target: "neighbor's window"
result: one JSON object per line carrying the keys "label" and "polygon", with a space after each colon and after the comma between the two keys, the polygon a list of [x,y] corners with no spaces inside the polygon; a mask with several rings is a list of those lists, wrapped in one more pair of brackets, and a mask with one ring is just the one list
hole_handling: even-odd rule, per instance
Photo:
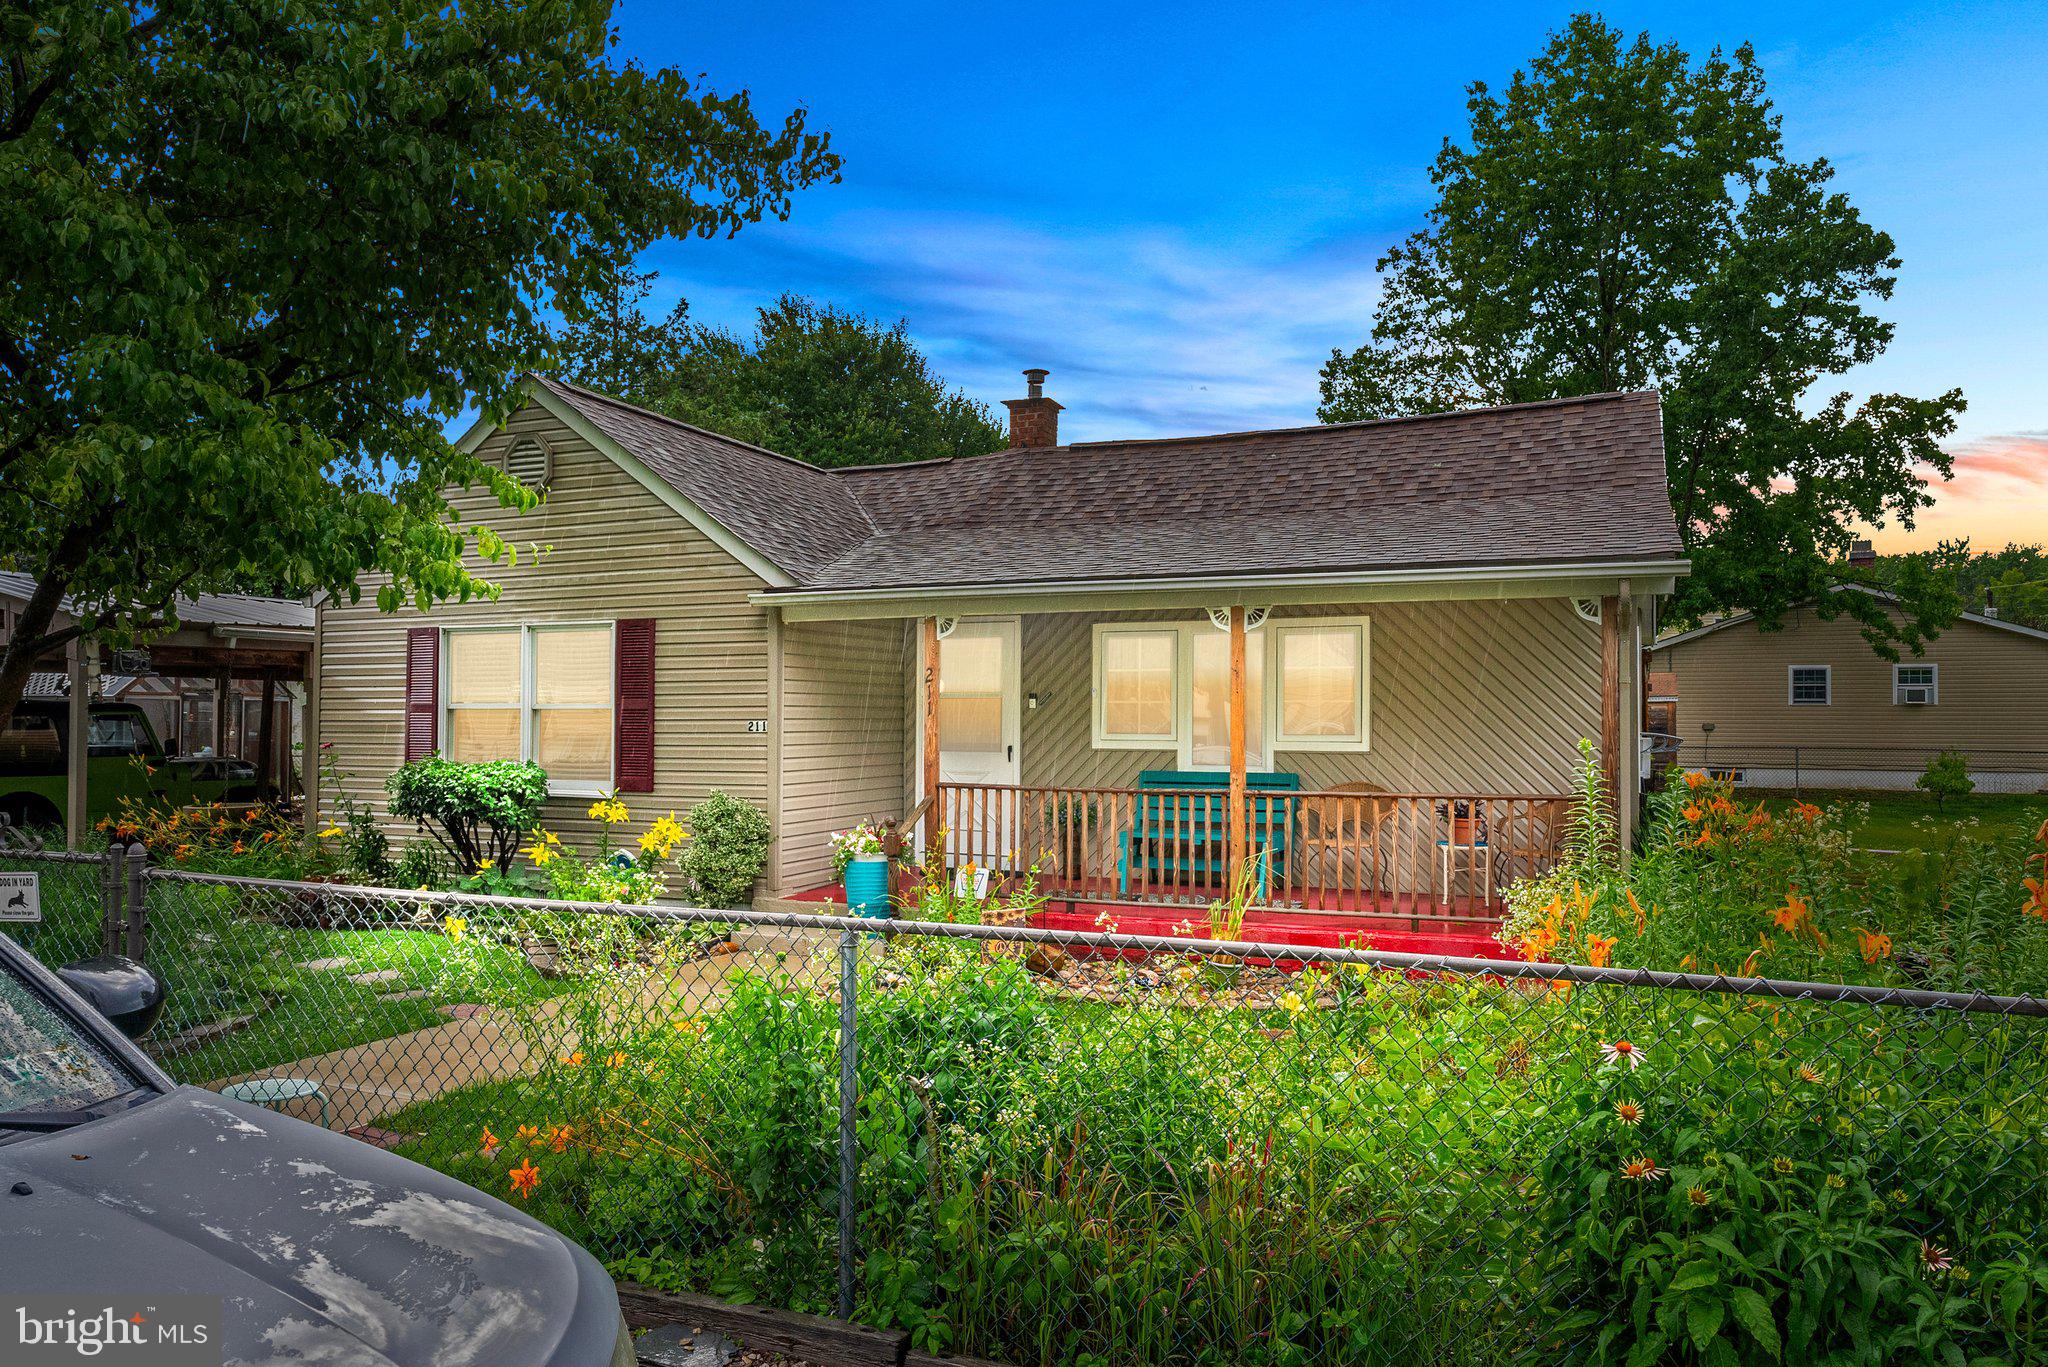
{"label": "neighbor's window", "polygon": [[1896,704],[1929,705],[1938,703],[1938,666],[1931,664],[1893,665],[1894,700]]}
{"label": "neighbor's window", "polygon": [[1831,701],[1831,667],[1826,665],[1810,666],[1795,665],[1789,667],[1788,682],[1788,702],[1792,705],[1829,705]]}
{"label": "neighbor's window", "polygon": [[1275,627],[1279,682],[1276,744],[1284,748],[1343,748],[1364,746],[1367,738],[1367,626],[1363,620],[1337,623],[1279,623]]}
{"label": "neighbor's window", "polygon": [[613,776],[613,633],[610,624],[448,629],[444,634],[444,755],[460,762],[529,758],[548,772],[551,788],[568,793],[607,791]]}
{"label": "neighbor's window", "polygon": [[1176,628],[1127,628],[1098,625],[1096,629],[1096,687],[1095,744],[1100,748],[1155,748],[1174,745],[1178,740],[1180,630]]}

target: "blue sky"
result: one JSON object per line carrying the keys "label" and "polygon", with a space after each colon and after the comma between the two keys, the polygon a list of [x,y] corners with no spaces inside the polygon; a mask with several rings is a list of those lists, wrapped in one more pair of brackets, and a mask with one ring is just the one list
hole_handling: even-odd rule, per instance
{"label": "blue sky", "polygon": [[[1443,137],[1462,134],[1465,84],[1503,81],[1572,11],[1563,5],[1416,5],[667,5],[627,0],[616,12],[622,54],[702,75],[717,89],[750,88],[764,117],[801,104],[845,158],[844,182],[799,195],[790,221],[752,226],[733,239],[658,244],[642,262],[661,271],[660,304],[687,296],[696,319],[744,328],[758,305],[789,289],[907,323],[946,378],[990,403],[1021,393],[1020,368],[1049,366],[1071,439],[1213,431],[1314,421],[1317,369],[1330,350],[1362,339],[1377,288],[1372,264],[1386,246],[1417,227],[1430,200],[1427,167]],[[1904,265],[1887,313],[1899,330],[1890,352],[1847,384],[1925,394],[1960,385],[1971,403],[1956,444],[1966,463],[1945,507],[1984,539],[2018,507],[2047,518],[2048,414],[2048,77],[2048,5],[1765,4],[1607,6],[1608,20],[1700,51],[1754,42],[1794,156],[1826,155],[1864,216],[1895,237]]]}

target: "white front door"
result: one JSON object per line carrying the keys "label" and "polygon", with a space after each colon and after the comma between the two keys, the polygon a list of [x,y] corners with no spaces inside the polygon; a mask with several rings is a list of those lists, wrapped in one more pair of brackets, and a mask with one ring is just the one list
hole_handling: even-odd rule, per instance
{"label": "white front door", "polygon": [[[986,619],[961,619],[940,643],[939,718],[941,783],[969,785],[1016,785],[1020,774],[1019,734],[1020,630],[1017,617]],[[1016,795],[971,791],[960,793],[941,815],[950,821],[949,853],[956,859],[1007,867],[1015,842]]]}

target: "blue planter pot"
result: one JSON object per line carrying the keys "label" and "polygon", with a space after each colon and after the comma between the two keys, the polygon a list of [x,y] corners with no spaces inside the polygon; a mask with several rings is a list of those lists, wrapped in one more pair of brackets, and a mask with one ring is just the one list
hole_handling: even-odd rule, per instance
{"label": "blue planter pot", "polygon": [[849,910],[852,914],[873,918],[888,918],[891,914],[889,899],[889,861],[885,858],[854,859],[847,867],[844,883]]}

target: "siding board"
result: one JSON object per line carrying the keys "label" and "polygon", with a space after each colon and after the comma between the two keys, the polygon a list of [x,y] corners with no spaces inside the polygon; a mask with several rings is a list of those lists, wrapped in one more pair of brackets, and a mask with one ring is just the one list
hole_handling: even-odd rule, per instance
{"label": "siding board", "polygon": [[[486,459],[498,459],[515,436],[540,435],[555,452],[553,482],[542,506],[522,516],[502,508],[483,490],[455,490],[450,501],[465,525],[487,524],[519,548],[519,563],[510,567],[473,560],[471,568],[502,586],[500,600],[441,604],[425,615],[409,608],[387,616],[373,606],[379,578],[365,577],[361,603],[331,603],[321,612],[321,739],[330,741],[352,797],[385,811],[384,779],[403,761],[405,631],[412,626],[646,618],[655,622],[654,790],[629,797],[635,831],[656,814],[685,810],[717,787],[766,807],[768,736],[746,732],[747,722],[769,717],[766,614],[746,599],[763,584],[618,467],[537,406],[527,405],[480,449]],[[585,815],[589,799],[551,799],[544,819],[563,839],[589,848],[597,827]],[[411,830],[391,822],[394,839],[413,839]]]}

